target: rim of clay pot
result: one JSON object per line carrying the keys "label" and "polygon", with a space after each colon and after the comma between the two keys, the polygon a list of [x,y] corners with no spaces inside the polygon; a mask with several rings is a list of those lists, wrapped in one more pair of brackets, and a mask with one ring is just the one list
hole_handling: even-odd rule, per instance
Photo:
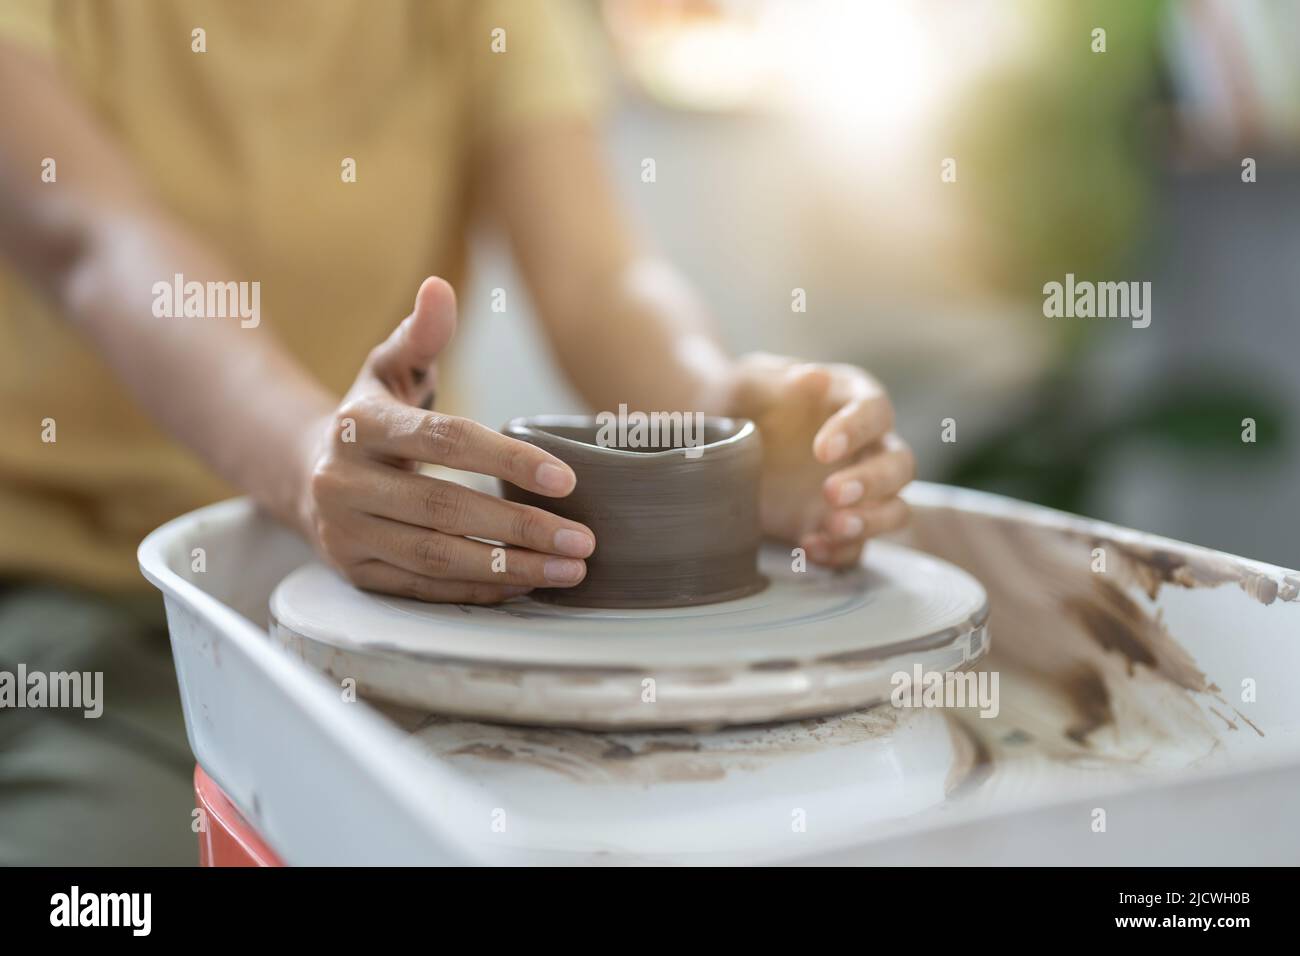
{"label": "rim of clay pot", "polygon": [[517,417],[508,421],[503,430],[507,434],[524,433],[541,434],[554,441],[579,448],[593,449],[606,453],[635,458],[640,460],[681,454],[688,450],[697,450],[702,454],[709,449],[721,449],[741,442],[756,432],[756,426],[750,419],[704,415],[705,426],[711,425],[724,431],[733,430],[727,437],[699,445],[668,448],[657,451],[629,449],[598,445],[557,434],[546,429],[558,427],[567,428],[587,428],[596,426],[596,415],[572,415],[552,414],[546,415]]}

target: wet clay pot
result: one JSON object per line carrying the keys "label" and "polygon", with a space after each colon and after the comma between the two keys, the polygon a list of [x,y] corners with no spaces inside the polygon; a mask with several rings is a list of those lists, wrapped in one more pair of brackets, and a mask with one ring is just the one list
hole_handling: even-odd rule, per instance
{"label": "wet clay pot", "polygon": [[503,495],[509,500],[533,505],[589,526],[597,537],[584,582],[572,588],[539,588],[531,596],[558,604],[607,608],[657,608],[703,604],[739,598],[758,591],[766,584],[757,567],[760,532],[757,508],[762,445],[756,427],[750,421],[707,417],[693,447],[635,447],[597,444],[607,433],[594,417],[544,416],[510,421],[502,432],[537,446],[566,462],[577,475],[576,489],[566,498],[546,498],[502,482]]}

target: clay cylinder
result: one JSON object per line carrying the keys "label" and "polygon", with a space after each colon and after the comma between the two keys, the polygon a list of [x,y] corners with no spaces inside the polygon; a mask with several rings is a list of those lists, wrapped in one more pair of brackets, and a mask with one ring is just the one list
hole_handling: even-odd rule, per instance
{"label": "clay cylinder", "polygon": [[589,526],[597,537],[584,582],[572,588],[537,588],[530,596],[558,604],[606,608],[658,608],[712,603],[741,597],[758,591],[766,584],[757,567],[760,538],[758,495],[762,450],[757,428],[747,420],[705,417],[692,447],[663,447],[632,447],[597,443],[608,439],[612,430],[590,416],[544,416],[511,420],[502,430],[506,435],[536,445],[567,463],[577,475],[576,489],[566,498],[545,498],[502,481],[503,496],[509,500],[532,505]]}

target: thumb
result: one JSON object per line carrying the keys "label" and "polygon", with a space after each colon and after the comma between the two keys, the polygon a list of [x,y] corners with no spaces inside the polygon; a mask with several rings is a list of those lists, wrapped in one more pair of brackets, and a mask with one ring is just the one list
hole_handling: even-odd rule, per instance
{"label": "thumb", "polygon": [[428,277],[421,285],[417,293],[413,310],[370,356],[370,371],[394,395],[412,404],[422,405],[432,396],[434,389],[433,363],[449,342],[455,332],[457,307],[455,293],[449,283],[438,277]]}

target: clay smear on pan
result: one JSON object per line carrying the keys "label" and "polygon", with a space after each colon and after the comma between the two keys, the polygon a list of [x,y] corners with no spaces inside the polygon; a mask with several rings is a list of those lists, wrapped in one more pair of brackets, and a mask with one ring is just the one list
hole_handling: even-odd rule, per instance
{"label": "clay smear on pan", "polygon": [[[1144,546],[1066,529],[1046,528],[1001,517],[942,508],[919,509],[902,541],[958,564],[979,578],[989,592],[994,649],[980,668],[1000,671],[1002,711],[996,720],[960,719],[985,742],[994,761],[1029,755],[1069,761],[1105,759],[1145,766],[1186,766],[1220,747],[1220,733],[1249,723],[1230,707],[1193,658],[1164,625],[1159,610],[1142,605],[1134,591],[1155,599],[1163,585],[1191,588],[1236,584],[1261,604],[1298,599],[1300,586],[1288,576],[1279,581],[1222,555]],[[1092,573],[1089,562],[1095,547],[1106,549],[1108,572]],[[1220,700],[1218,722],[1200,694]],[[1261,736],[1265,729],[1249,724]]]}
{"label": "clay smear on pan", "polygon": [[1268,575],[1225,556],[1209,552],[1178,553],[1163,547],[1144,547],[1117,541],[1103,541],[1094,537],[1092,546],[1104,546],[1119,557],[1124,578],[1142,588],[1152,600],[1156,598],[1162,585],[1168,584],[1186,588],[1215,587],[1227,583],[1235,583],[1253,599],[1266,606],[1277,600],[1294,601],[1300,598],[1300,578],[1288,576],[1279,581]]}

